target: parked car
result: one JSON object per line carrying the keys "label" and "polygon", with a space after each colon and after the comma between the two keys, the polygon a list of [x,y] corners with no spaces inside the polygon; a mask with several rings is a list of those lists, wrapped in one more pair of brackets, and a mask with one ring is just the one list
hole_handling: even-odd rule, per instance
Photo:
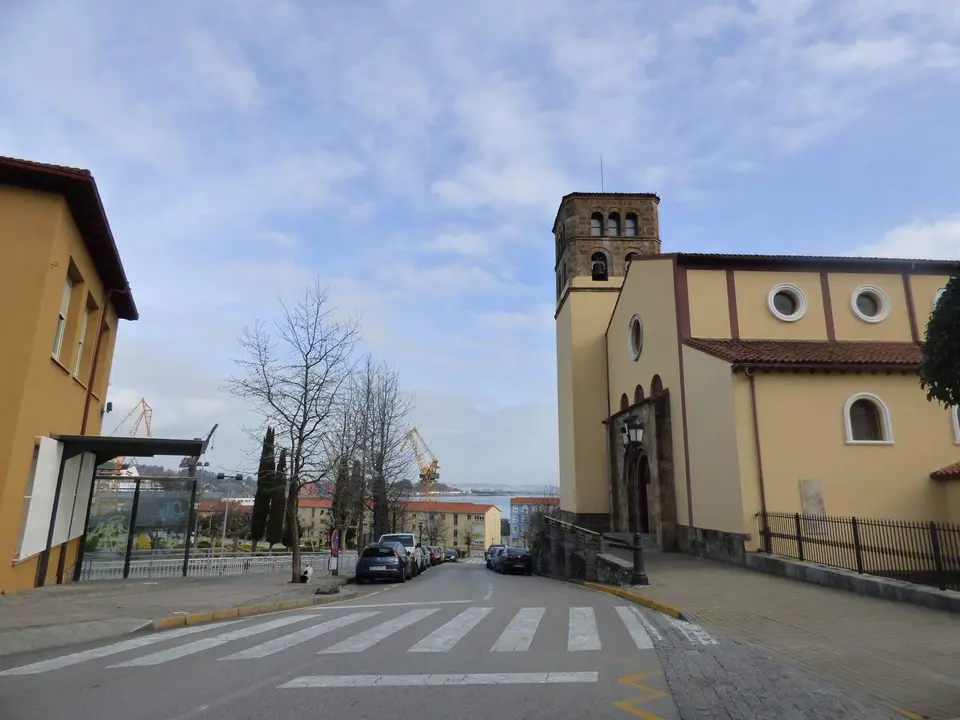
{"label": "parked car", "polygon": [[393,533],[381,535],[379,539],[379,543],[390,542],[398,542],[402,544],[406,551],[413,561],[413,575],[417,576],[424,570],[429,567],[429,561],[425,552],[413,533]]}
{"label": "parked car", "polygon": [[504,546],[497,546],[490,554],[490,569],[500,573],[500,563],[507,548]]}
{"label": "parked car", "polygon": [[367,581],[386,580],[405,582],[408,576],[408,563],[401,555],[396,546],[391,543],[371,544],[365,547],[358,558],[355,573],[356,584],[361,584]]}
{"label": "parked car", "polygon": [[442,549],[438,546],[432,546],[432,550],[433,550],[436,557],[436,564],[438,565],[444,563],[444,554]]}
{"label": "parked car", "polygon": [[490,545],[486,551],[485,555],[486,561],[486,567],[489,569],[493,569],[492,564],[492,556],[494,552],[500,549],[506,547],[501,544]]}
{"label": "parked car", "polygon": [[533,560],[532,555],[527,548],[506,547],[498,553],[497,568],[501,574],[513,573],[519,570],[528,576],[533,574]]}
{"label": "parked car", "polygon": [[406,579],[412,579],[413,575],[413,558],[406,552],[406,548],[399,542],[388,542],[383,544],[394,548],[404,562],[406,571]]}
{"label": "parked car", "polygon": [[458,562],[458,555],[457,550],[449,549],[444,552],[444,562]]}
{"label": "parked car", "polygon": [[439,559],[440,564],[444,563],[446,559],[444,550],[441,546],[436,546],[435,548],[437,552]]}

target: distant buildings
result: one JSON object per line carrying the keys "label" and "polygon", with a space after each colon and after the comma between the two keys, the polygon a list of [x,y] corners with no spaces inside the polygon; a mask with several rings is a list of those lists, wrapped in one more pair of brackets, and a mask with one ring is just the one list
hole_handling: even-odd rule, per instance
{"label": "distant buildings", "polygon": [[531,515],[537,513],[553,513],[560,507],[560,497],[543,496],[545,497],[527,496],[529,497],[511,497],[510,504],[510,544],[515,546],[529,541],[527,537],[529,530]]}

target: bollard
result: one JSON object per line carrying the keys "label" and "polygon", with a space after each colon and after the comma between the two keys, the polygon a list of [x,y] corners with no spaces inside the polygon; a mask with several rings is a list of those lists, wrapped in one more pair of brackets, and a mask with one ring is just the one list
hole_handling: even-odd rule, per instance
{"label": "bollard", "polygon": [[639,533],[634,533],[633,540],[633,568],[631,578],[631,585],[648,585],[649,581],[645,572],[642,547],[642,535]]}

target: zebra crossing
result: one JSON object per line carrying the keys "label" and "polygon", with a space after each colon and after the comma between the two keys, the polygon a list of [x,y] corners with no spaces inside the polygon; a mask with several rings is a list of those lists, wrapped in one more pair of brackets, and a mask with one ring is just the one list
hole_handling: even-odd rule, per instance
{"label": "zebra crossing", "polygon": [[[135,655],[107,665],[107,669],[153,667],[209,651],[225,652],[216,660],[234,662],[262,659],[313,642],[319,655],[341,655],[367,652],[404,630],[415,627],[430,628],[428,632],[405,650],[411,653],[449,653],[484,623],[501,622],[507,615],[491,618],[496,608],[487,606],[472,606],[457,612],[445,622],[439,624],[437,613],[451,613],[450,607],[396,608],[388,605],[368,606],[353,608],[348,606],[316,612],[287,614],[266,619],[234,620],[213,625],[192,626],[155,634],[139,636],[116,643],[0,671],[0,677],[40,674],[125,654]],[[570,653],[598,652],[605,648],[602,638],[629,637],[637,650],[650,650],[668,628],[674,629],[695,645],[716,645],[716,639],[700,627],[687,622],[663,616],[659,625],[633,605],[595,607],[584,606],[564,608],[521,607],[512,615],[488,650],[492,653],[520,653],[533,651],[538,635],[544,635],[546,643],[556,634],[562,617],[566,615],[566,650]],[[280,635],[232,652],[225,646],[279,631]],[[354,634],[324,646],[323,636],[347,631]],[[150,653],[149,647],[171,642],[168,646]],[[473,641],[492,636],[485,633],[476,633]],[[208,635],[197,639],[190,637],[201,633]],[[606,625],[606,632],[601,634],[600,625]]]}
{"label": "zebra crossing", "polygon": [[464,558],[457,561],[458,564],[485,564],[485,558]]}

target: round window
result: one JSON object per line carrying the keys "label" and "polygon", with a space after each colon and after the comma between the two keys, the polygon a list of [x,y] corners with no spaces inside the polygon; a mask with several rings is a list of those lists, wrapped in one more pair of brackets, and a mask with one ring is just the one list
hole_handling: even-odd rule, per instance
{"label": "round window", "polygon": [[629,322],[628,331],[628,344],[630,354],[633,360],[637,360],[641,353],[643,346],[643,328],[641,319],[639,315],[634,315]]}
{"label": "round window", "polygon": [[860,319],[866,322],[879,322],[886,318],[889,312],[890,304],[888,298],[881,289],[871,286],[863,286],[854,291],[851,304],[854,312]]}
{"label": "round window", "polygon": [[787,284],[778,284],[768,292],[768,308],[775,317],[786,322],[792,322],[802,318],[806,311],[806,302],[805,295],[798,286]]}

